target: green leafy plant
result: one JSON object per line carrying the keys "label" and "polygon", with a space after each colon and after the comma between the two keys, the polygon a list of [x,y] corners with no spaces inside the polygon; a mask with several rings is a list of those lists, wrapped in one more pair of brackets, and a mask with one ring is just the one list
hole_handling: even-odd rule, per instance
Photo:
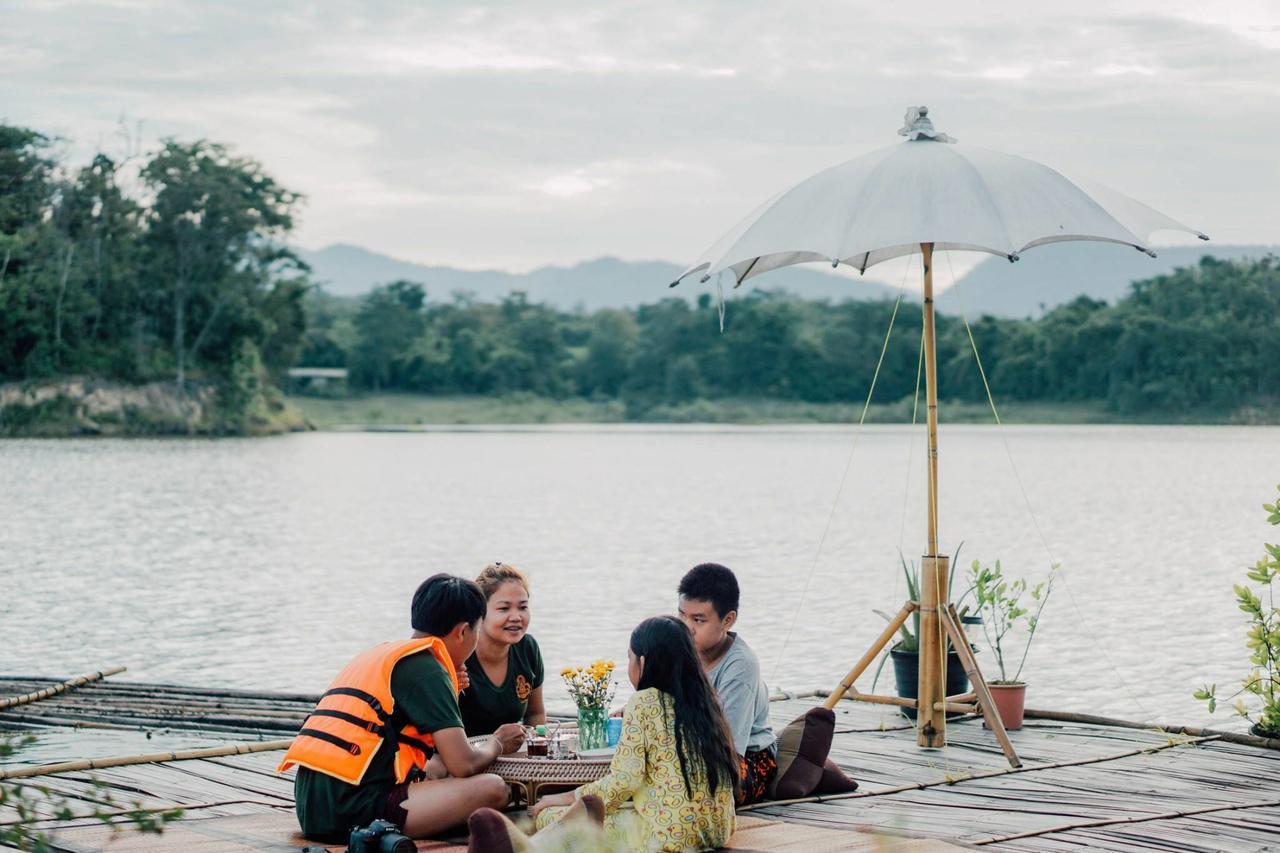
{"label": "green leafy plant", "polygon": [[[977,612],[981,615],[984,636],[996,660],[999,676],[993,683],[1007,684],[1018,683],[1040,621],[1041,614],[1051,592],[1058,566],[1052,566],[1048,579],[1031,588],[1025,579],[1011,579],[1005,575],[1000,561],[996,559],[994,567],[985,567],[975,559],[969,569],[970,591],[975,595]],[[1006,642],[1010,634],[1021,625],[1025,625],[1026,637],[1021,656],[1015,669],[1007,662],[1012,656]]]}
{"label": "green leafy plant", "polygon": [[[44,786],[0,781],[0,809],[7,808],[14,810],[15,820],[0,824],[0,847],[44,853],[53,849],[44,831],[35,828],[35,824],[51,820],[94,819],[112,827],[115,832],[121,831],[120,818],[139,832],[160,834],[167,823],[180,817],[184,811],[179,808],[148,809],[137,801],[124,807],[113,799],[106,785],[93,779],[94,793],[92,799],[95,808],[90,812],[76,812],[67,800]],[[0,759],[8,758],[35,741],[32,735],[18,736],[0,733]]]}
{"label": "green leafy plant", "polygon": [[[1248,579],[1262,586],[1262,594],[1255,593],[1248,585],[1233,585],[1239,609],[1247,614],[1249,625],[1245,643],[1250,651],[1250,661],[1254,667],[1243,680],[1241,688],[1224,701],[1234,700],[1233,711],[1254,725],[1262,735],[1280,738],[1280,611],[1275,602],[1275,583],[1280,574],[1280,545],[1264,544],[1265,553],[1246,574]],[[1196,691],[1194,697],[1207,702],[1209,712],[1214,713],[1219,703],[1216,684],[1209,684]],[[1280,500],[1273,504],[1263,504],[1270,524],[1280,526]],[[1243,694],[1251,694],[1254,698],[1252,709]]]}

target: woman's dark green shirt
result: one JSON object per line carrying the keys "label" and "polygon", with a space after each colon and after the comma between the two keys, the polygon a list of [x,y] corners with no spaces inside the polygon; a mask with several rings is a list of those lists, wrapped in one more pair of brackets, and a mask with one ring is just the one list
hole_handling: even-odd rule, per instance
{"label": "woman's dark green shirt", "polygon": [[470,677],[470,686],[460,694],[459,705],[467,736],[492,734],[501,724],[524,721],[531,693],[544,683],[544,668],[539,646],[533,638],[527,634],[510,649],[506,678],[503,684],[497,686],[489,679],[474,652],[467,660],[465,665]]}

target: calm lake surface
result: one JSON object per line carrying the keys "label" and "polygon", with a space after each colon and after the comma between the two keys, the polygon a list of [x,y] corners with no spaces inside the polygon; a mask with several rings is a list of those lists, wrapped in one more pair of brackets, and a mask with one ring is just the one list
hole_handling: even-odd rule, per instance
{"label": "calm lake surface", "polygon": [[[598,656],[623,660],[630,630],[642,617],[674,610],[677,579],[694,563],[714,559],[735,569],[743,585],[740,630],[759,654],[769,684],[791,690],[834,686],[884,626],[872,608],[895,612],[906,596],[897,554],[916,559],[924,547],[923,429],[902,427],[824,428],[575,427],[532,430],[414,433],[321,433],[262,439],[0,441],[0,673],[69,676],[117,664],[130,667],[119,679],[318,692],[348,658],[371,643],[408,634],[408,602],[418,582],[437,570],[472,575],[492,559],[518,564],[533,580],[534,633],[547,661],[549,703],[564,706],[557,670]],[[1204,682],[1235,686],[1245,672],[1244,623],[1230,590],[1278,533],[1260,509],[1280,481],[1280,429],[1213,427],[1009,427],[943,426],[941,434],[941,536],[948,554],[962,541],[961,562],[1001,559],[1007,571],[1038,581],[1054,559],[1064,567],[1025,668],[1029,705],[1182,723],[1211,720],[1189,693]],[[820,554],[818,550],[856,434],[852,466]],[[993,658],[984,648],[979,658],[992,674]],[[1006,452],[1005,438],[1035,518]]]}

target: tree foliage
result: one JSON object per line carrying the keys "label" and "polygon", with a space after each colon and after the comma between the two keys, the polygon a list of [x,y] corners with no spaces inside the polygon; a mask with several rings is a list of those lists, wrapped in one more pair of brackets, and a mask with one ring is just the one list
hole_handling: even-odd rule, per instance
{"label": "tree foliage", "polygon": [[[172,376],[180,385],[187,377],[225,379],[247,340],[257,349],[267,370],[279,372],[295,362],[305,335],[305,268],[281,245],[291,230],[299,196],[276,183],[256,162],[205,140],[188,143],[169,140],[139,163],[126,163],[98,153],[88,165],[75,169],[52,156],[50,138],[25,128],[0,124],[0,379],[33,379],[77,373],[136,382]],[[124,176],[137,174],[136,191],[126,192]]]}
{"label": "tree foliage", "polygon": [[[463,295],[439,302],[427,299],[427,285],[397,282],[378,288],[357,303],[321,296],[311,298],[304,362],[317,366],[350,366],[356,387],[439,393],[482,394],[517,392],[625,400],[632,411],[704,398],[765,397],[808,402],[862,402],[869,389],[894,306],[888,302],[849,301],[835,304],[758,291],[729,305],[723,334],[717,308],[706,295],[694,304],[675,297],[631,310],[604,309],[591,314],[555,311],[514,294],[499,305],[477,303]],[[1280,269],[1275,258],[1233,263],[1206,258],[1196,266],[1134,284],[1131,294],[1113,305],[1083,296],[1035,320],[982,317],[971,321],[973,338],[997,401],[1100,401],[1122,415],[1216,410],[1225,414],[1243,406],[1272,403],[1280,392]],[[942,314],[937,321],[940,394],[947,400],[986,402],[986,392],[963,319]],[[876,400],[889,403],[914,396],[920,367],[920,314],[903,304],[877,381]]]}

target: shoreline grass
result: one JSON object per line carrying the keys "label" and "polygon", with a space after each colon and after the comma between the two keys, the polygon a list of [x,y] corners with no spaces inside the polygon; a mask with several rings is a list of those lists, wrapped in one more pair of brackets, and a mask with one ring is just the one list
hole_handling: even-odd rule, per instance
{"label": "shoreline grass", "polygon": [[[756,425],[779,424],[856,424],[863,406],[849,403],[808,403],[786,400],[741,398],[701,399],[679,404],[661,404],[642,409],[621,400],[555,399],[526,394],[502,396],[442,396],[401,393],[384,393],[333,398],[291,395],[288,399],[317,430],[429,426],[657,423],[695,423]],[[1280,410],[1249,408],[1231,411],[1162,412],[1123,415],[1107,410],[1102,402],[1085,401],[1068,403],[1012,402],[999,407],[1002,421],[1007,424],[1070,424],[1265,425],[1280,424]],[[994,423],[990,407],[973,402],[943,402],[939,406],[939,418],[948,423]],[[909,399],[870,406],[866,422],[882,424],[911,423],[913,402]],[[916,416],[922,422],[926,413],[922,405]]]}

